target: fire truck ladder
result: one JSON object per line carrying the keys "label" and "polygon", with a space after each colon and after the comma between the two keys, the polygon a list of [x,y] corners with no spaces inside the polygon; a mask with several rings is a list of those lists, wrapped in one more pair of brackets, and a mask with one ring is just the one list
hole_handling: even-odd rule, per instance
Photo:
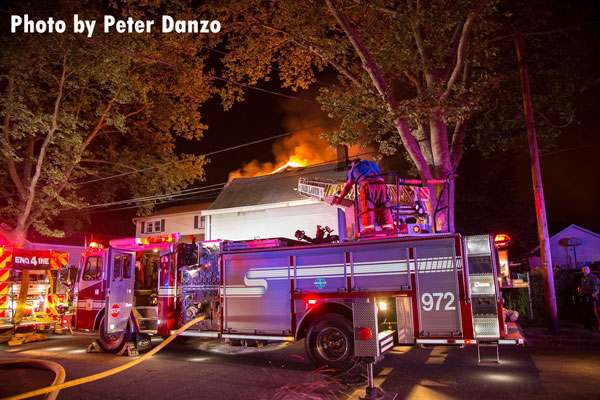
{"label": "fire truck ladder", "polygon": [[[386,183],[387,196],[395,223],[396,231],[400,234],[400,225],[411,219],[417,223],[426,225],[430,231],[432,219],[428,213],[423,198],[428,193],[427,189],[421,186],[421,180],[411,179],[401,179],[397,175],[388,173],[380,175],[386,180],[394,183]],[[302,196],[326,202],[331,204],[335,196],[341,193],[346,181],[318,179],[299,178],[297,191]],[[367,212],[378,211],[370,209],[360,211],[356,194],[360,188],[356,183],[342,202],[341,206],[354,209],[355,227],[360,226],[359,222],[361,215]],[[449,180],[432,180],[428,183],[439,184],[447,184]]]}

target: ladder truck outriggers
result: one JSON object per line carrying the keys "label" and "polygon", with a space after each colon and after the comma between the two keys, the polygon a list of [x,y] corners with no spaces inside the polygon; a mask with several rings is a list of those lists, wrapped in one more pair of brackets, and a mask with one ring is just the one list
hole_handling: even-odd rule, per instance
{"label": "ladder truck outriggers", "polygon": [[[419,191],[396,184],[395,211],[397,232],[329,243],[313,243],[283,238],[234,241],[220,240],[201,242],[197,244],[182,243],[179,234],[111,240],[109,247],[90,249],[83,255],[74,296],[75,311],[73,324],[76,329],[99,330],[98,342],[106,352],[120,352],[128,341],[140,348],[149,347],[148,335],[168,336],[181,326],[201,316],[206,318],[180,334],[184,336],[227,339],[232,345],[305,340],[306,354],[316,366],[326,365],[342,370],[352,367],[359,359],[377,360],[394,345],[479,345],[522,344],[524,339],[508,334],[504,323],[497,274],[497,257],[491,235],[463,236],[457,233],[430,233],[431,221],[421,205],[397,200],[412,196]],[[327,192],[341,183],[301,179],[297,189],[309,196],[326,200]]]}

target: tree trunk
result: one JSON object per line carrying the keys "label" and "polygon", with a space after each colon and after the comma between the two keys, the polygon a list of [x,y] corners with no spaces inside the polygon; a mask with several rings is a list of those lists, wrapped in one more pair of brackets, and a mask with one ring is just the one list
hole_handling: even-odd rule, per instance
{"label": "tree trunk", "polygon": [[[17,307],[13,319],[14,329],[16,330],[20,324],[23,318],[29,285],[29,271],[25,269],[22,272],[20,290],[18,296]],[[13,249],[23,249],[26,244],[27,227],[20,226],[14,229],[10,233],[10,237],[9,239],[12,245]]]}

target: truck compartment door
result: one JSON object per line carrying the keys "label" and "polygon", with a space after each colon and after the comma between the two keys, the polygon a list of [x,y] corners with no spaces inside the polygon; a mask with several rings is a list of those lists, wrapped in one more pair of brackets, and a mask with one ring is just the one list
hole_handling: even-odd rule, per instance
{"label": "truck compartment door", "polygon": [[122,251],[113,249],[109,249],[108,253],[107,274],[107,290],[105,316],[105,328],[107,334],[121,333],[126,330],[129,317],[133,306],[134,286],[134,271],[135,253]]}
{"label": "truck compartment door", "polygon": [[498,310],[498,303],[499,299],[498,294],[495,259],[493,255],[493,244],[490,235],[479,235],[466,237],[467,261],[473,320],[474,337],[477,339],[498,339],[500,336],[500,330]]}
{"label": "truck compartment door", "polygon": [[227,254],[223,256],[224,312],[223,330],[232,333],[245,333],[287,335],[291,334],[291,301],[290,278],[290,252],[259,252],[246,254]]}
{"label": "truck compartment door", "polygon": [[160,256],[158,274],[158,318],[157,333],[161,335],[168,335],[172,329],[176,329],[177,321],[176,309],[178,308],[177,301],[177,275],[175,253],[169,253]]}
{"label": "truck compartment door", "polygon": [[414,248],[414,260],[415,280],[417,292],[417,300],[420,331],[419,336],[438,336],[458,337],[462,336],[462,330],[455,244],[454,238],[451,238],[420,244]]}

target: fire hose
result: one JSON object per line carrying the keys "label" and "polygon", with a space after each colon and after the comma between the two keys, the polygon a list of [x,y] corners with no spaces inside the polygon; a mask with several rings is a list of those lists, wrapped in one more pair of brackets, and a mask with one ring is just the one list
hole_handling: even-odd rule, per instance
{"label": "fire hose", "polygon": [[[205,319],[204,315],[189,322],[180,328],[166,339],[159,345],[142,356],[125,364],[103,372],[57,384],[59,379],[58,375],[52,385],[17,395],[0,399],[1,400],[18,400],[53,392],[54,397],[47,396],[46,399],[54,399],[61,389],[72,387],[104,378],[115,374],[121,372],[134,366],[149,358],[161,350],[180,334],[195,324]],[[36,367],[48,368],[54,371],[49,365],[43,365],[47,362],[40,360],[12,360],[3,362],[0,364],[22,363],[27,362],[31,363],[37,361]],[[62,379],[64,382],[64,368],[62,372],[63,374]],[[56,364],[61,369],[60,365]]]}

